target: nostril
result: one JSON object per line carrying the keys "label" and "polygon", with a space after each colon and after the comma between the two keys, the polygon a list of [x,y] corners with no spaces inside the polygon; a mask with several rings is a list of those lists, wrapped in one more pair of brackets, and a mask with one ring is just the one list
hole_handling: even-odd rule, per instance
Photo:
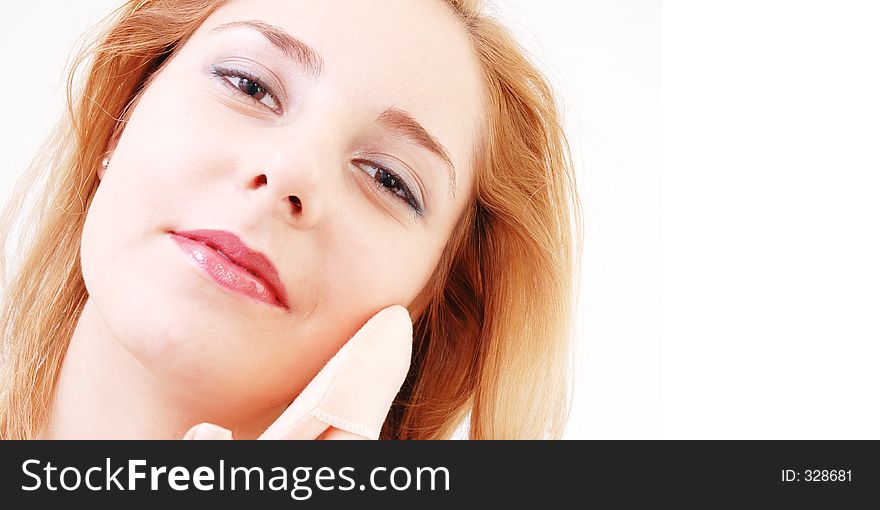
{"label": "nostril", "polygon": [[296,196],[289,196],[289,200],[292,205],[294,212],[298,212],[302,210],[302,205],[300,199]]}
{"label": "nostril", "polygon": [[267,179],[264,173],[254,178],[253,184],[254,188],[259,187],[264,185],[267,183]]}

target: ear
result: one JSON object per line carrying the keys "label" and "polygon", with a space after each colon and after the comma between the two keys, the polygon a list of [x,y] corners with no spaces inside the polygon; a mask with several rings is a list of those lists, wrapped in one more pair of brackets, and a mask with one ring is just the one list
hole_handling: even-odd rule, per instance
{"label": "ear", "polygon": [[104,163],[107,161],[109,166],[109,160],[106,158],[109,158],[109,154],[103,158],[99,164],[97,172],[98,180],[102,181],[107,168]]}
{"label": "ear", "polygon": [[99,162],[97,173],[99,181],[103,180],[107,168],[104,164],[105,160],[109,164],[109,163],[113,156],[118,142],[119,131],[118,126],[114,131],[110,141],[108,143],[107,149],[104,153],[104,155]]}

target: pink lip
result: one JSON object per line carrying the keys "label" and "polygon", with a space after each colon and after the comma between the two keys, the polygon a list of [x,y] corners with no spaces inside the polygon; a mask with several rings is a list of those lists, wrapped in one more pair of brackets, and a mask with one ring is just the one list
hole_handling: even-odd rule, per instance
{"label": "pink lip", "polygon": [[219,230],[194,230],[182,232],[169,232],[172,237],[189,256],[191,260],[221,286],[283,309],[289,311],[286,290],[279,277],[277,270],[268,257],[251,249],[237,236],[231,232]]}

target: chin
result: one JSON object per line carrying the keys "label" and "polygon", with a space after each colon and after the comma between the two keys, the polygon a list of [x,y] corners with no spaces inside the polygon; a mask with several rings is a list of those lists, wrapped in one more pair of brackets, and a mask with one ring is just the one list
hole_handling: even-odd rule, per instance
{"label": "chin", "polygon": [[208,313],[204,304],[183,298],[171,299],[140,292],[131,296],[112,296],[106,305],[95,295],[96,304],[112,335],[129,354],[153,376],[174,391],[181,391],[212,398],[223,398],[228,394],[242,393],[242,383],[248,379],[247,374],[256,368],[251,358],[256,354],[253,345],[248,345],[247,335],[240,335],[241,328],[219,319],[217,313]]}

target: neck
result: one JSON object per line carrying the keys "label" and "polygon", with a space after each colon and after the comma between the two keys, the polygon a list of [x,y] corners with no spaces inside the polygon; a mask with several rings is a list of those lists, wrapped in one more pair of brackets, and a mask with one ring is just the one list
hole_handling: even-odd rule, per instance
{"label": "neck", "polygon": [[43,439],[181,439],[191,426],[204,422],[214,423],[232,430],[236,439],[255,439],[282,413],[285,408],[251,409],[218,406],[216,401],[198,401],[172,381],[165,381],[146,369],[123,345],[108,327],[89,297],[73,334],[58,377],[48,420],[39,437]]}

